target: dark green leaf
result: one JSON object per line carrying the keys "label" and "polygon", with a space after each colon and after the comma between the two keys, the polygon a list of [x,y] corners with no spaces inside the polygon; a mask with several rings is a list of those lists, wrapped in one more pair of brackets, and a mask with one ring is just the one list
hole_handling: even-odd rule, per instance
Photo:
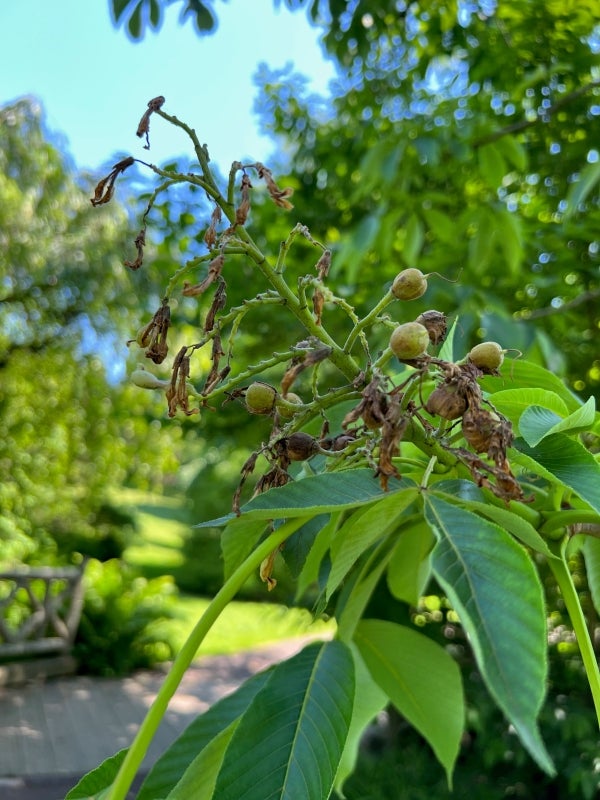
{"label": "dark green leaf", "polygon": [[522,742],[539,765],[550,774],[555,770],[539,734],[536,719],[545,694],[547,671],[546,617],[541,585],[533,565],[526,553],[503,529],[465,510],[450,504],[438,497],[426,495],[426,517],[439,540],[433,552],[432,563],[434,574],[455,608],[468,635],[481,672],[490,692],[515,728]]}
{"label": "dark green leaf", "polygon": [[418,266],[417,262],[424,243],[424,226],[420,219],[416,214],[412,214],[409,218],[405,228],[405,238],[402,250],[402,256],[406,264],[410,267],[414,267]]}
{"label": "dark green leaf", "polygon": [[417,487],[413,487],[384,498],[373,504],[354,513],[336,533],[331,544],[331,569],[327,586],[327,598],[330,598],[352,567],[359,559],[364,552],[396,526],[405,509],[414,501],[418,493]]}
{"label": "dark green leaf", "polygon": [[128,6],[132,5],[132,0],[112,0],[112,11],[115,22],[119,22],[121,18]]}
{"label": "dark green leaf", "polygon": [[129,749],[125,748],[114,755],[105,760],[97,767],[83,777],[66,795],[65,800],[89,800],[97,796],[112,784]]}
{"label": "dark green leaf", "polygon": [[387,581],[390,591],[395,598],[416,606],[425,589],[431,575],[431,566],[429,556],[435,540],[428,525],[423,522],[408,526],[400,532],[387,569]]}
{"label": "dark green leaf", "polygon": [[293,578],[297,579],[301,572],[312,549],[315,541],[319,533],[329,520],[329,515],[319,515],[309,520],[286,540],[285,545],[282,549],[282,556]]}
{"label": "dark green leaf", "polygon": [[445,770],[450,784],[464,726],[465,712],[461,677],[458,665],[442,647],[425,636],[411,629],[389,622],[377,620],[365,620],[358,624],[354,639],[373,678],[386,693],[395,707],[427,740]]}
{"label": "dark green leaf", "polygon": [[302,597],[310,585],[317,582],[319,578],[321,567],[321,563],[329,548],[331,540],[337,528],[341,515],[345,512],[340,512],[331,515],[329,522],[321,528],[306,558],[303,568],[297,579],[296,601]]}
{"label": "dark green leaf", "polygon": [[167,800],[211,800],[218,775],[228,746],[239,723],[238,718],[207,743],[205,747],[195,756],[176,785],[168,795]]}
{"label": "dark green leaf", "polygon": [[[314,515],[356,507],[375,501],[386,494],[370,469],[356,469],[341,472],[316,475],[269,490],[255,497],[241,508],[242,517],[264,520]],[[397,480],[393,478],[389,480],[389,494],[414,486],[413,482],[407,479]],[[195,527],[218,527],[228,523],[236,517],[233,513],[217,519],[199,524]]]}
{"label": "dark green leaf", "polygon": [[265,531],[267,524],[265,520],[258,520],[254,518],[248,519],[244,517],[234,517],[225,528],[221,535],[221,549],[223,557],[224,575],[226,581],[235,570],[253,550]]}
{"label": "dark green leaf", "polygon": [[[545,477],[556,480],[572,490],[595,511],[600,512],[600,466],[591,453],[577,441],[562,433],[557,433],[546,437],[535,447],[531,447],[522,439],[517,439],[514,444],[518,452],[513,458],[519,463]],[[541,471],[536,465],[543,467]]]}
{"label": "dark green leaf", "polygon": [[142,32],[142,18],[143,0],[140,1],[133,11],[127,23],[127,28],[133,39],[137,39],[141,38]]}
{"label": "dark green leaf", "polygon": [[582,549],[585,561],[588,587],[597,613],[600,614],[600,539],[592,536],[586,536]]}
{"label": "dark green leaf", "polygon": [[479,515],[485,517],[499,525],[518,539],[525,545],[549,558],[555,558],[546,542],[534,527],[522,517],[506,508],[487,502],[470,500],[466,502],[455,495],[450,495],[447,489],[443,494],[438,490],[441,484],[437,484],[432,488],[432,493],[448,502],[458,504]]}
{"label": "dark green leaf", "polygon": [[265,686],[271,674],[272,668],[257,674],[249,679],[232,694],[217,702],[207,711],[196,718],[157,761],[144,781],[135,800],[153,800],[166,796],[177,783],[197,754],[201,752],[223,731],[233,722],[241,717],[258,692]]}
{"label": "dark green leaf", "polygon": [[227,750],[216,784],[214,800],[264,800],[268,797],[272,800],[326,800],[330,794],[348,733],[353,710],[355,687],[353,658],[348,647],[339,641],[311,645],[287,662],[277,665],[264,688],[258,692],[240,721]]}
{"label": "dark green leaf", "polygon": [[478,148],[478,163],[480,173],[489,186],[495,189],[499,188],[502,184],[502,180],[507,171],[506,163],[499,149],[495,144],[487,144]]}
{"label": "dark green leaf", "polygon": [[373,679],[362,658],[356,646],[351,642],[350,647],[354,661],[355,671],[355,684],[357,688],[349,731],[348,735],[335,780],[335,791],[343,797],[343,784],[354,770],[358,756],[361,742],[366,727],[387,705],[389,701],[387,694],[383,691]]}

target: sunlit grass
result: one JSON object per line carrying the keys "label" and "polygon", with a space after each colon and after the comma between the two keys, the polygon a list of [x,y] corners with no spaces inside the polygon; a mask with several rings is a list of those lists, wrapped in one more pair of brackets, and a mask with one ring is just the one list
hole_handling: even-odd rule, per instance
{"label": "sunlit grass", "polygon": [[[333,621],[313,620],[312,615],[306,610],[268,603],[233,602],[228,605],[207,636],[197,655],[231,654],[243,650],[256,648],[279,641],[301,636],[330,637],[335,630]],[[188,635],[209,604],[209,600],[183,595],[178,602],[176,619],[161,623],[161,627],[178,650],[185,641]]]}
{"label": "sunlit grass", "polygon": [[[255,648],[286,639],[310,635],[321,637],[331,636],[334,630],[334,623],[314,619],[306,609],[292,608],[274,603],[232,602],[226,608],[208,635],[197,655],[229,654]],[[190,529],[183,502],[174,498],[166,498],[133,490],[123,490],[117,500],[131,509],[135,516],[137,532],[131,543],[124,551],[123,558],[129,564],[140,569],[143,574],[168,574],[186,566],[182,548]],[[176,602],[176,618],[158,623],[161,633],[179,649],[209,604],[209,599],[180,594]]]}

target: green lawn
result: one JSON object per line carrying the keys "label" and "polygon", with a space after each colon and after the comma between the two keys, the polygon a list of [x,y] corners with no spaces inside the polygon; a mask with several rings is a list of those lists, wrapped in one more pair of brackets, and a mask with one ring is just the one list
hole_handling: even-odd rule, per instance
{"label": "green lawn", "polygon": [[[182,548],[192,528],[183,499],[168,498],[127,489],[115,496],[115,502],[133,512],[136,523],[137,533],[123,554],[124,560],[141,571],[146,577],[155,577],[161,574],[179,574],[187,568]],[[284,639],[310,634],[328,636],[334,631],[333,623],[313,619],[308,611],[268,602],[242,602],[231,602],[206,638],[200,651],[201,655],[231,653],[260,646]],[[179,648],[209,603],[207,599],[181,593],[177,601],[176,619],[159,623],[167,638]]]}

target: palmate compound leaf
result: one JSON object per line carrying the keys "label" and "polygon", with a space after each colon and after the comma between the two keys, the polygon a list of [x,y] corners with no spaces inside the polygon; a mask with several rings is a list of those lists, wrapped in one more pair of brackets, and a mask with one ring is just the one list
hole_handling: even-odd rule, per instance
{"label": "palmate compound leaf", "polygon": [[595,417],[595,399],[591,396],[581,408],[565,417],[558,416],[548,409],[537,405],[533,405],[524,410],[519,420],[519,431],[529,446],[534,447],[546,437],[552,434],[561,432],[571,435],[584,431],[590,430],[593,425]]}
{"label": "palmate compound leaf", "polygon": [[464,726],[465,713],[462,683],[459,667],[449,654],[439,645],[422,634],[391,622],[378,620],[363,620],[357,626],[354,639],[373,679],[388,696],[392,703],[429,743],[439,761],[445,769],[450,786],[452,781],[452,773],[459,749]]}
{"label": "palmate compound leaf", "polygon": [[225,754],[212,800],[325,800],[329,797],[347,737],[352,715],[355,691],[354,663],[350,649],[339,641],[311,644],[293,658],[276,666],[264,688],[257,693],[239,722]]}
{"label": "palmate compound leaf", "polygon": [[546,618],[541,584],[533,565],[525,550],[500,527],[466,510],[449,503],[431,491],[425,494],[425,516],[439,540],[433,551],[432,564],[434,574],[458,614],[468,636],[486,686],[517,732],[523,744],[542,769],[553,775],[554,768],[538,731],[537,716],[544,698],[547,674]]}

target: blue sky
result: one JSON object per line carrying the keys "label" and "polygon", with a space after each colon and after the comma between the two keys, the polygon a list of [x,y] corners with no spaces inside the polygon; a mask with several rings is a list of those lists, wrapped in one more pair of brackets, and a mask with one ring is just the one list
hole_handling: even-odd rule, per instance
{"label": "blue sky", "polygon": [[186,135],[157,119],[151,127],[151,152],[143,150],[143,141],[135,137],[135,129],[149,99],[162,93],[166,98],[165,110],[188,122],[208,145],[211,157],[224,171],[233,160],[247,156],[266,161],[274,146],[266,137],[260,137],[253,105],[258,90],[252,80],[260,61],[272,68],[280,68],[292,60],[296,69],[312,79],[311,89],[325,95],[334,68],[323,59],[318,30],[310,26],[303,12],[275,11],[273,0],[234,0],[217,4],[219,28],[215,35],[199,38],[190,23],[178,25],[179,3],[167,9],[165,22],[158,34],[148,33],[140,43],[132,43],[123,31],[112,26],[107,0],[4,0],[0,5],[0,29],[3,35],[0,51],[0,105],[24,95],[34,95],[43,102],[49,128],[66,136],[66,147],[79,167],[97,170],[117,151],[159,163],[189,151]]}

